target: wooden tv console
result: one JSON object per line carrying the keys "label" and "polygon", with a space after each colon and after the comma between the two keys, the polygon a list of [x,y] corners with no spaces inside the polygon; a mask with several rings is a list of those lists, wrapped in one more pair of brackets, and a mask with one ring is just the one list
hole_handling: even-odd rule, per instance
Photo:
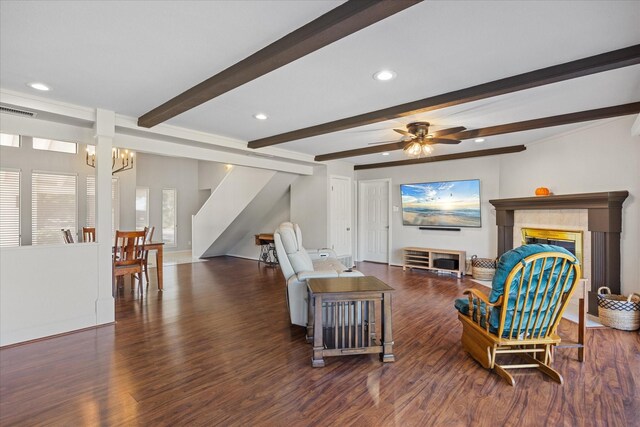
{"label": "wooden tv console", "polygon": [[[460,279],[465,272],[466,268],[466,251],[412,247],[405,247],[403,250],[403,271],[407,268],[415,268],[453,273]],[[450,269],[438,268],[434,266],[434,261],[441,258],[458,260],[458,269],[454,270]]]}

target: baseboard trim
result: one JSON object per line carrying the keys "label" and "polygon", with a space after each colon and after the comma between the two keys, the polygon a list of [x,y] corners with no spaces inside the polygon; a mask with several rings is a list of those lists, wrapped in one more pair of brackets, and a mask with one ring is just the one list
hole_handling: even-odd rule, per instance
{"label": "baseboard trim", "polygon": [[115,321],[102,324],[74,330],[52,335],[47,336],[19,342],[2,346],[0,346],[0,350],[10,349],[11,348],[34,343],[65,336],[78,333],[110,326],[114,326],[116,323]]}
{"label": "baseboard trim", "polygon": [[235,254],[228,254],[220,256],[227,256],[236,258],[245,259],[249,260],[258,261],[258,258],[256,257],[252,257]]}

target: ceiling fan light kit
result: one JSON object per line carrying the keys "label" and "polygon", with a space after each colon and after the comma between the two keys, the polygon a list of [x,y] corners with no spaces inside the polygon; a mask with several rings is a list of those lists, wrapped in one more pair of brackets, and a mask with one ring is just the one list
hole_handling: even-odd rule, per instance
{"label": "ceiling fan light kit", "polygon": [[411,158],[417,158],[421,157],[422,153],[422,145],[417,141],[412,141],[407,144],[403,150],[405,155]]}
{"label": "ceiling fan light kit", "polygon": [[423,156],[429,156],[433,151],[433,149],[427,142],[411,141],[403,150],[406,155],[411,158],[419,158]]}
{"label": "ceiling fan light kit", "polygon": [[393,129],[398,133],[403,134],[403,138],[408,137],[408,144],[404,147],[403,151],[405,155],[411,158],[418,158],[430,155],[433,151],[432,144],[457,144],[461,142],[460,140],[450,139],[441,137],[466,129],[463,127],[458,127],[429,133],[429,122],[414,122],[407,125],[407,131],[400,129]]}

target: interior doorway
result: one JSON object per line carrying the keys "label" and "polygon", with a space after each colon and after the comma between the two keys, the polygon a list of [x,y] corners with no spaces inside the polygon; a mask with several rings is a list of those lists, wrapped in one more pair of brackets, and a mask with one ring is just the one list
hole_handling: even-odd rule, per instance
{"label": "interior doorway", "polygon": [[330,245],[339,257],[352,256],[352,189],[351,178],[340,176],[330,176],[330,196],[329,223]]}
{"label": "interior doorway", "polygon": [[379,180],[359,181],[358,192],[358,257],[360,261],[371,261],[389,264],[390,240],[390,192],[391,182],[388,178]]}

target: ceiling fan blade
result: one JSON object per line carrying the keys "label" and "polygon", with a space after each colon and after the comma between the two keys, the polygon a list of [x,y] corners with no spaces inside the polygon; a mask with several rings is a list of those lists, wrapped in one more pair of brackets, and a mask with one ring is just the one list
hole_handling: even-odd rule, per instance
{"label": "ceiling fan blade", "polygon": [[412,138],[415,138],[415,135],[411,133],[401,129],[392,129],[396,132],[401,134],[405,136],[408,136]]}
{"label": "ceiling fan blade", "polygon": [[426,141],[430,144],[457,144],[461,142],[460,140],[451,139],[437,138],[428,138]]}
{"label": "ceiling fan blade", "polygon": [[394,143],[402,142],[404,141],[393,140],[392,141],[388,141],[378,142],[369,143],[366,145],[377,145],[381,144]]}
{"label": "ceiling fan blade", "polygon": [[433,137],[440,137],[460,132],[465,130],[467,129],[463,126],[457,126],[459,127],[455,127],[442,130],[438,131],[432,133]]}

